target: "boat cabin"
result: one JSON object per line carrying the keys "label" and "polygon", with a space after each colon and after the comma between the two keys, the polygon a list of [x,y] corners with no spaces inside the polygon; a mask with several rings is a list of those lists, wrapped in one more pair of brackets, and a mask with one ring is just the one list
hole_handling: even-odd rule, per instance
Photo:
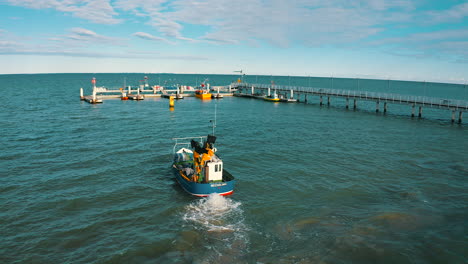
{"label": "boat cabin", "polygon": [[206,180],[207,182],[218,181],[222,181],[223,173],[223,162],[220,160],[216,161],[207,163],[205,167],[205,174]]}

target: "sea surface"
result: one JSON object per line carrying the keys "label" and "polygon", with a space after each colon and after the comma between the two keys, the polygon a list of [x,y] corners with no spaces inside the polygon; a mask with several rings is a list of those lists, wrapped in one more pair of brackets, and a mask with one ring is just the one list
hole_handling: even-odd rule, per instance
{"label": "sea surface", "polygon": [[[138,84],[146,74],[40,74],[36,75],[0,75],[0,90],[3,96],[0,106],[0,263],[332,263],[468,263],[468,112],[462,124],[450,123],[451,111],[424,108],[423,118],[410,118],[411,108],[404,105],[390,105],[387,113],[375,113],[375,103],[358,102],[358,110],[346,109],[343,101],[332,100],[331,105],[319,107],[319,98],[309,98],[309,103],[274,103],[247,98],[227,97],[220,100],[202,101],[194,97],[177,101],[173,112],[168,108],[168,99],[156,98],[137,101],[104,100],[104,104],[92,105],[79,100],[79,87],[91,94],[91,78],[96,76],[98,85],[110,88]],[[216,109],[217,148],[226,168],[237,180],[234,194],[228,197],[195,198],[185,193],[175,181],[170,168],[173,148],[172,138],[209,134],[212,130],[210,120],[214,119]],[[467,88],[463,85],[399,81],[279,76],[245,76],[244,81],[249,82],[361,90],[468,100]],[[147,74],[150,84],[172,85],[177,84],[194,85],[208,78],[211,85],[225,85],[238,79],[236,75],[203,75]]]}

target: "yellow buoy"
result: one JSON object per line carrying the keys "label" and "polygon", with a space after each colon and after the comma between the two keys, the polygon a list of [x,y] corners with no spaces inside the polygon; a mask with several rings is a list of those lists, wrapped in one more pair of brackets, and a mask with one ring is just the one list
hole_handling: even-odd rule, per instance
{"label": "yellow buoy", "polygon": [[174,98],[175,100],[174,96],[170,96],[169,99],[169,107],[174,107]]}

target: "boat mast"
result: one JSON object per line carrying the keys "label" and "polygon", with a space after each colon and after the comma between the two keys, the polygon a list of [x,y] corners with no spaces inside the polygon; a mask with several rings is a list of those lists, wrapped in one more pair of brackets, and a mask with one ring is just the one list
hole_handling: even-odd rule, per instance
{"label": "boat mast", "polygon": [[217,120],[217,102],[215,102],[215,111],[214,120],[210,120],[210,121],[212,124],[212,131],[213,129],[212,135],[215,136],[216,118]]}

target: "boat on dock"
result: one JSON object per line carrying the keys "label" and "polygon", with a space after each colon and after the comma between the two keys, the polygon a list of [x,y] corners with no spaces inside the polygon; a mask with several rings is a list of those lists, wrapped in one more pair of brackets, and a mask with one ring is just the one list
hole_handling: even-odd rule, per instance
{"label": "boat on dock", "polygon": [[274,102],[279,102],[280,100],[280,99],[275,91],[273,94],[269,95],[264,97],[264,100]]}
{"label": "boat on dock", "polygon": [[91,104],[98,104],[103,103],[102,99],[95,98],[97,97],[95,96],[85,96],[83,100]]}
{"label": "boat on dock", "polygon": [[289,103],[297,102],[298,101],[297,99],[287,98],[280,98],[280,102],[284,102]]}
{"label": "boat on dock", "polygon": [[210,85],[209,83],[205,85],[205,82],[203,82],[200,86],[200,88],[196,90],[195,91],[195,96],[203,100],[210,99],[212,98],[212,94],[210,92]]}
{"label": "boat on dock", "polygon": [[212,93],[212,98],[215,99],[219,99],[223,98],[223,95],[219,93],[214,93],[213,95]]}
{"label": "boat on dock", "polygon": [[128,99],[135,100],[140,101],[138,100],[143,100],[145,99],[144,95],[140,94],[128,94]]}
{"label": "boat on dock", "polygon": [[[172,167],[176,180],[185,191],[190,194],[196,196],[204,197],[214,193],[225,196],[233,193],[235,182],[235,178],[228,172],[224,169],[223,162],[216,154],[217,150],[214,146],[217,137],[212,135],[182,138],[174,138],[175,144],[173,149],[174,157]],[[181,145],[182,147],[176,151]]]}
{"label": "boat on dock", "polygon": [[212,98],[212,95],[208,90],[204,89],[197,89],[199,90],[195,90],[195,95],[198,99],[199,98],[203,100],[210,99]]}
{"label": "boat on dock", "polygon": [[288,98],[288,97],[284,95],[281,95],[279,96],[280,102],[284,102],[289,103],[297,102],[299,100],[292,98]]}

